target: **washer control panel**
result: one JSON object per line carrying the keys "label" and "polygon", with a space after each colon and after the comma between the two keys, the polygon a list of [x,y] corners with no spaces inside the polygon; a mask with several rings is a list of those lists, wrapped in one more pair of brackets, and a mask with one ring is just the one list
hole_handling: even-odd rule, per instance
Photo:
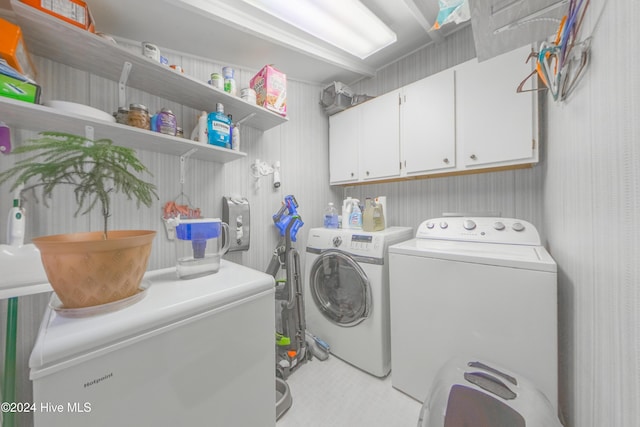
{"label": "washer control panel", "polygon": [[431,239],[510,244],[532,245],[537,246],[541,245],[539,235],[535,227],[527,221],[512,218],[492,217],[444,217],[425,220],[418,228],[415,238],[424,239]]}
{"label": "washer control panel", "polygon": [[334,248],[358,255],[367,256],[382,256],[383,253],[382,248],[384,242],[382,237],[369,233],[363,233],[361,234],[354,230],[350,232],[337,231],[335,235],[331,236],[328,245],[324,244],[321,246],[328,248]]}

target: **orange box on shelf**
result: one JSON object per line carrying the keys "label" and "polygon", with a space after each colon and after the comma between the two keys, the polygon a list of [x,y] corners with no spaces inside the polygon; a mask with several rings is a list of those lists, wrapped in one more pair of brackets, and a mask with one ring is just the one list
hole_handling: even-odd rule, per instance
{"label": "orange box on shelf", "polygon": [[0,57],[6,61],[12,67],[17,71],[25,76],[35,80],[36,75],[34,66],[24,44],[20,27],[10,22],[0,18]]}
{"label": "orange box on shelf", "polygon": [[286,75],[268,64],[254,76],[250,82],[250,86],[256,93],[256,104],[262,106],[283,116],[287,115],[286,96]]}
{"label": "orange box on shelf", "polygon": [[59,0],[53,1],[31,0],[20,0],[24,3],[40,10],[57,18],[91,32],[95,32],[94,23],[87,4],[81,0]]}

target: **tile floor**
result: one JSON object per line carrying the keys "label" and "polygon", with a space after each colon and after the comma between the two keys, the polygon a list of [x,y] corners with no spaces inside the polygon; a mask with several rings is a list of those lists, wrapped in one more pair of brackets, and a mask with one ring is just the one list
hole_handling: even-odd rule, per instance
{"label": "tile floor", "polygon": [[277,421],[277,427],[416,427],[421,406],[420,403],[392,387],[390,375],[382,379],[374,377],[331,355],[326,361],[312,360],[301,367],[287,379],[292,394],[293,402],[291,408]]}

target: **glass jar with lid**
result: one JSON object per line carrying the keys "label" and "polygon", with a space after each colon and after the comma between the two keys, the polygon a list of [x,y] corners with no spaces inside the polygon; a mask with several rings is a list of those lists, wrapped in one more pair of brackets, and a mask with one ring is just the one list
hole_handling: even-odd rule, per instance
{"label": "glass jar with lid", "polygon": [[127,125],[128,123],[128,118],[129,110],[125,107],[119,107],[117,113],[115,114],[116,122],[120,124],[124,124]]}
{"label": "glass jar with lid", "polygon": [[129,108],[128,119],[128,125],[143,129],[150,130],[150,119],[149,112],[147,107],[141,104],[130,104]]}

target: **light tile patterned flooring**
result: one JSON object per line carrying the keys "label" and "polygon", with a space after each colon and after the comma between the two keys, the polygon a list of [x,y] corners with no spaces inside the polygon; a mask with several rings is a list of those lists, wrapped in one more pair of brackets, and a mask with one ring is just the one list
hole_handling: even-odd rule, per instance
{"label": "light tile patterned flooring", "polygon": [[390,375],[383,379],[377,378],[331,355],[327,361],[312,360],[303,365],[287,379],[292,394],[293,402],[292,407],[277,421],[277,427],[416,427],[421,406],[420,403],[392,387]]}

